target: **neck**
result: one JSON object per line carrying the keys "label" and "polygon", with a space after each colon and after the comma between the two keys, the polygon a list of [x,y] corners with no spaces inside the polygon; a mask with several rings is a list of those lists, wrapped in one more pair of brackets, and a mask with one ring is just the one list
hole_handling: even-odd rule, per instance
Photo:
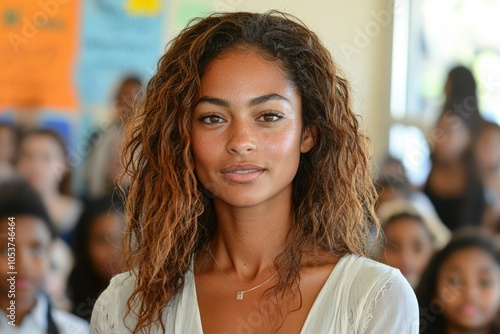
{"label": "neck", "polygon": [[[15,323],[18,327],[22,322],[24,318],[35,306],[36,302],[36,298],[25,300],[16,297],[15,304]],[[10,299],[0,298],[0,306],[2,310],[8,315],[10,314],[8,308],[10,305]]]}
{"label": "neck", "polygon": [[214,205],[216,209],[217,227],[211,246],[212,252],[222,267],[235,271],[240,277],[254,277],[271,267],[274,272],[274,260],[283,250],[288,232],[291,224],[292,212],[290,201],[280,201],[249,208],[235,208],[215,199]]}

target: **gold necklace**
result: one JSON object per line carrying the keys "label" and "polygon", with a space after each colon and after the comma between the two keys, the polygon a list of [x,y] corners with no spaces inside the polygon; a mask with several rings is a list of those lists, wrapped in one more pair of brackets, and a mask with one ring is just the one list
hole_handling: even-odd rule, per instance
{"label": "gold necklace", "polygon": [[246,290],[240,291],[239,291],[235,288],[219,265],[212,253],[210,249],[210,247],[207,247],[209,253],[217,267],[227,282],[229,284],[236,294],[236,300],[243,300],[244,294],[245,293],[252,291],[258,288],[263,286],[274,278],[278,272],[274,273],[271,277],[264,282],[256,286]]}

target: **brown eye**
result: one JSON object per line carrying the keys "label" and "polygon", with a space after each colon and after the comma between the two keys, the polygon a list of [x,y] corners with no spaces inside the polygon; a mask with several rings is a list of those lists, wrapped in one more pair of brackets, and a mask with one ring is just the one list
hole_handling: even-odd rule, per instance
{"label": "brown eye", "polygon": [[261,115],[258,119],[258,120],[266,122],[274,122],[278,121],[283,118],[283,115],[282,115],[278,113],[268,113]]}
{"label": "brown eye", "polygon": [[224,121],[223,118],[218,115],[207,115],[200,117],[200,119],[199,120],[204,123],[209,124],[221,123]]}
{"label": "brown eye", "polygon": [[458,277],[454,276],[456,277],[451,277],[447,279],[447,283],[451,286],[454,287],[459,287],[463,285],[463,284],[462,280]]}

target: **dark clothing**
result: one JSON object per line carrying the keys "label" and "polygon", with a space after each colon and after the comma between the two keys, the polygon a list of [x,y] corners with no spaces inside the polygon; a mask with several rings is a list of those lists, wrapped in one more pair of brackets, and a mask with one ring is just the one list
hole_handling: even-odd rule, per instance
{"label": "dark clothing", "polygon": [[434,207],[439,217],[446,226],[452,231],[456,230],[462,227],[469,226],[479,226],[482,222],[482,218],[486,205],[484,193],[484,188],[480,182],[476,181],[474,182],[470,182],[466,192],[462,196],[444,197],[436,195],[430,187],[428,183],[426,183],[423,191],[428,196]]}

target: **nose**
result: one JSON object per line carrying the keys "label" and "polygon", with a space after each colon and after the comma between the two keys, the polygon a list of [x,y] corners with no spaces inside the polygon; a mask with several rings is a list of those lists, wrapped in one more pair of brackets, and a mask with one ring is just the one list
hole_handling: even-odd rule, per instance
{"label": "nose", "polygon": [[228,137],[226,149],[231,154],[242,155],[250,153],[256,149],[256,138],[254,133],[252,130],[252,124],[245,120],[234,120],[230,125],[228,131]]}
{"label": "nose", "polygon": [[464,285],[463,290],[464,290],[463,293],[468,301],[474,301],[478,298],[479,294],[479,290],[477,286],[475,284],[468,282]]}

